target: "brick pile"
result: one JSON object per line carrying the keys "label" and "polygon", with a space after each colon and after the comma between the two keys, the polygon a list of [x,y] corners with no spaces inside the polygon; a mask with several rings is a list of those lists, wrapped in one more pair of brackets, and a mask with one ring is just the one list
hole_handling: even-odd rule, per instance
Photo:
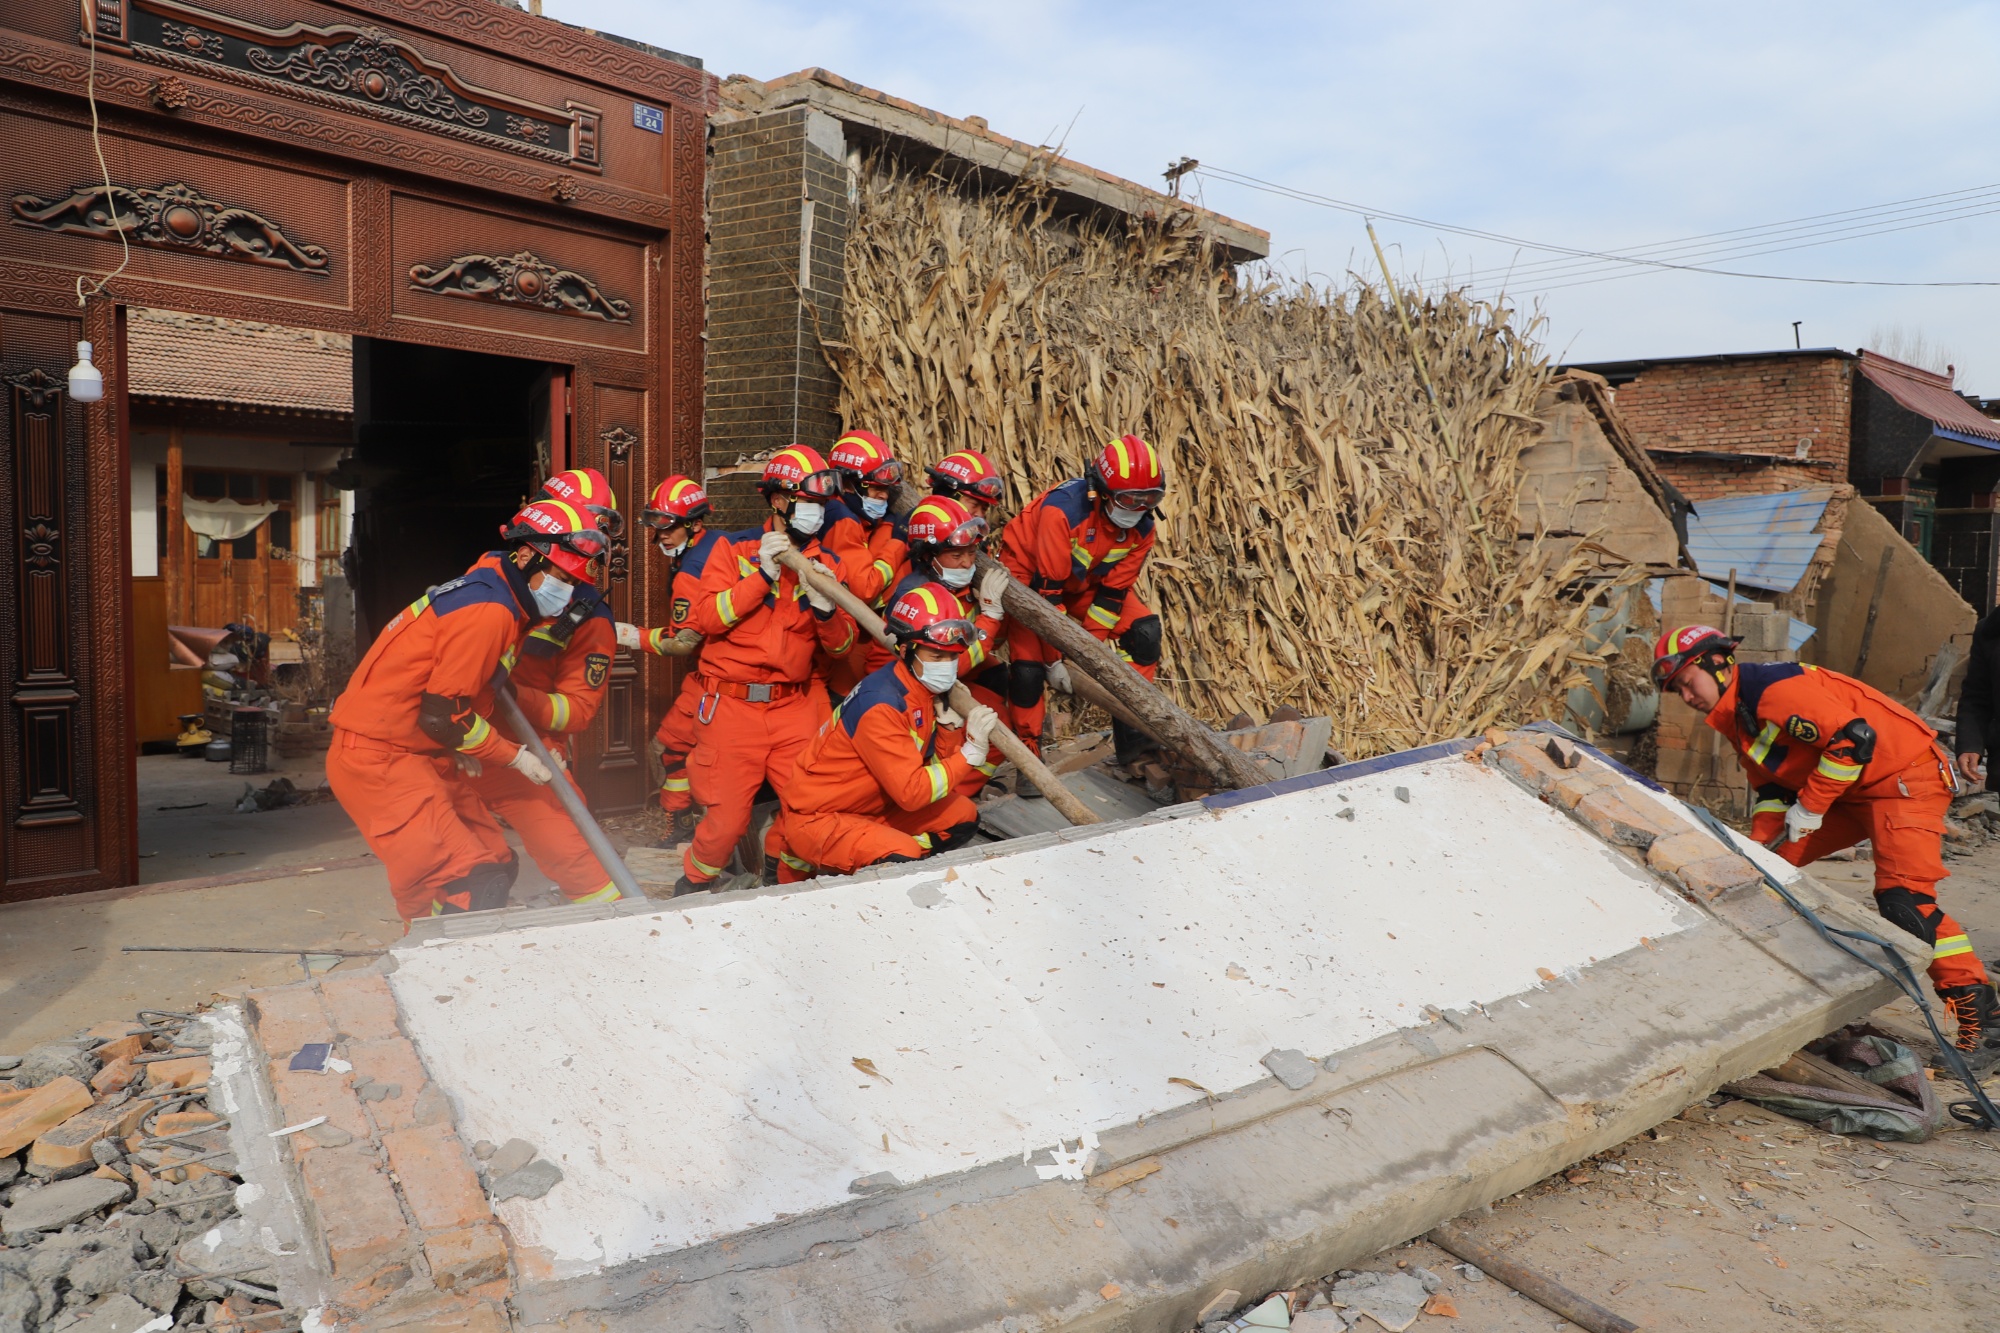
{"label": "brick pile", "polygon": [[1511,776],[1545,802],[1564,811],[1624,855],[1674,883],[1691,901],[1711,905],[1732,892],[1756,890],[1762,883],[1761,871],[1748,859],[1650,801],[1626,796],[1631,779],[1572,745],[1544,734],[1494,732],[1478,751],[1484,762]]}
{"label": "brick pile", "polygon": [[[447,1102],[397,1025],[394,1001],[382,975],[367,973],[254,992],[248,997],[257,1040],[268,1060],[269,1079],[285,1125],[326,1117],[322,1127],[282,1138],[297,1168],[333,1282],[322,1325],[464,1333],[497,1333],[510,1327],[506,1307],[511,1267],[507,1235],[494,1217],[468,1147],[454,1134]],[[352,1071],[305,1072],[288,1068],[292,1056],[308,1043],[328,1043]]]}
{"label": "brick pile", "polygon": [[[1657,747],[1655,777],[1673,794],[1710,810],[1727,820],[1748,821],[1752,797],[1746,775],[1730,746],[1695,712],[1670,693],[1662,695],[1655,735]],[[1791,617],[1783,611],[1767,604],[1738,602],[1729,621],[1729,633],[1743,638],[1736,654],[1739,662],[1790,662],[1798,659],[1787,647]],[[1661,628],[1700,623],[1721,627],[1725,620],[1725,595],[1701,578],[1674,578],[1662,582]]]}
{"label": "brick pile", "polygon": [[8,1333],[124,1333],[159,1320],[238,1333],[274,1333],[298,1327],[297,1312],[282,1306],[270,1255],[239,1243],[244,1222],[236,1216],[237,1166],[227,1117],[209,1102],[208,1026],[185,1015],[142,1011],[137,1022],[110,1022],[0,1060],[0,1328]]}
{"label": "brick pile", "polygon": [[[1852,437],[1853,389],[1852,358],[1838,352],[1821,355],[1655,363],[1616,391],[1617,408],[1641,446],[1649,450],[1694,450],[1768,455],[1775,461],[1682,458],[1656,453],[1652,458],[1662,474],[1693,501],[1734,495],[1771,494],[1846,481]],[[1811,441],[1805,461],[1795,459],[1799,440]]]}

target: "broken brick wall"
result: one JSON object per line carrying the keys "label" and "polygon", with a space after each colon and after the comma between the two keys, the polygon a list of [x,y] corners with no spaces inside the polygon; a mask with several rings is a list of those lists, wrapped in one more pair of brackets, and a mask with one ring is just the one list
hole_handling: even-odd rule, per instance
{"label": "broken brick wall", "polygon": [[[1748,821],[1752,797],[1747,778],[1732,747],[1695,712],[1670,693],[1664,693],[1658,714],[1656,777],[1673,794],[1708,809],[1727,820]],[[1739,662],[1790,662],[1798,659],[1787,647],[1790,616],[1773,606],[1740,602],[1726,615],[1726,596],[1698,577],[1680,577],[1663,580],[1661,618],[1663,628],[1698,623],[1717,626],[1743,639],[1736,653]]]}
{"label": "broken brick wall", "polygon": [[[1837,352],[1820,356],[1778,356],[1721,361],[1701,360],[1650,365],[1615,392],[1618,410],[1640,445],[1650,451],[1658,470],[1692,501],[1731,495],[1779,493],[1846,481],[1852,440],[1853,359]],[[1774,460],[1673,457],[1676,450],[1768,455]],[[1804,459],[1796,458],[1801,441],[1808,441]]]}

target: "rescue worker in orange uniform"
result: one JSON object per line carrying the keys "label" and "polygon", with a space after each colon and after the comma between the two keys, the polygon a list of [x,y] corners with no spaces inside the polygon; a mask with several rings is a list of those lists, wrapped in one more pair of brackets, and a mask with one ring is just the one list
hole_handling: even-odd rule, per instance
{"label": "rescue worker in orange uniform", "polygon": [[327,761],[328,784],[383,865],[403,920],[431,914],[503,907],[518,867],[506,840],[460,768],[461,757],[487,767],[513,769],[532,784],[548,784],[556,775],[529,751],[495,731],[485,715],[495,674],[511,664],[520,633],[529,622],[561,612],[581,575],[571,569],[603,552],[604,535],[593,520],[566,505],[541,500],[524,508],[504,531],[505,557],[430,590],[382,628],[329,715],[334,731]]}
{"label": "rescue worker in orange uniform", "polygon": [[[578,580],[568,604],[555,615],[530,627],[510,676],[520,709],[553,755],[566,764],[575,760],[569,738],[588,730],[603,700],[616,643],[614,616],[595,583],[602,564],[556,546],[549,558]],[[570,903],[612,901],[622,896],[550,785],[531,783],[515,771],[464,761],[474,788],[488,808],[516,831],[529,855]],[[584,512],[604,530],[622,525],[607,483],[591,469],[560,473],[544,484],[543,497]],[[572,503],[552,498],[565,493],[590,497],[591,501]],[[503,558],[494,552],[474,567],[497,567]],[[556,780],[576,784],[568,771]]]}
{"label": "rescue worker in orange uniform", "polygon": [[904,468],[877,435],[856,429],[843,434],[827,457],[842,485],[843,520],[860,540],[851,543],[841,531],[831,534],[832,544],[849,566],[849,589],[872,607],[880,607],[907,557],[902,519],[890,512],[904,476]]}
{"label": "rescue worker in orange uniform", "polygon": [[[666,478],[655,487],[640,521],[653,533],[654,549],[668,562],[672,572],[669,625],[645,628],[622,622],[615,627],[620,647],[669,656],[669,646],[683,630],[692,631],[692,610],[710,558],[718,555],[733,565],[735,560],[726,532],[705,526],[713,505],[700,484],[682,474]],[[693,797],[686,765],[698,739],[696,715],[701,695],[698,654],[656,732],[655,747],[665,775],[658,800],[671,821],[661,846],[672,846],[691,837],[694,827]]]}
{"label": "rescue worker in orange uniform", "polygon": [[1837,672],[1793,663],[1735,663],[1735,640],[1706,625],[1690,625],[1664,633],[1655,648],[1654,675],[1663,689],[1671,689],[1734,746],[1757,791],[1750,836],[1766,844],[1783,835],[1776,852],[1800,867],[1867,839],[1872,844],[1877,909],[1886,920],[1931,945],[1930,977],[1937,994],[1958,1025],[1955,1043],[1975,1072],[2000,1064],[2000,1001],[1962,926],[1939,907],[1935,885],[1949,874],[1942,862],[1943,821],[1957,787],[1950,760],[1929,728],[1915,714],[1868,685]]}
{"label": "rescue worker in orange uniform", "polygon": [[990,458],[978,451],[966,450],[949,454],[927,470],[934,494],[959,500],[973,516],[985,519],[990,527],[994,524],[992,510],[1004,502],[1006,491],[1004,480]]}
{"label": "rescue worker in orange uniform", "polygon": [[798,882],[819,873],[847,874],[869,865],[916,860],[966,843],[977,828],[978,812],[971,798],[991,773],[989,739],[999,720],[993,709],[980,704],[959,720],[944,701],[957,680],[958,665],[981,637],[956,595],[940,584],[928,583],[901,593],[893,603],[885,623],[898,645],[897,659],[869,675],[842,701],[799,758],[794,776],[781,794],[781,812],[766,841],[767,853],[778,860],[778,883]]}
{"label": "rescue worker in orange uniform", "polygon": [[[975,624],[981,635],[959,664],[959,674],[980,702],[997,710],[1005,708],[1008,682],[1006,665],[992,663],[990,646],[997,643],[1006,617],[1001,598],[1008,580],[1005,569],[991,568],[983,575],[976,575],[975,564],[979,548],[988,531],[987,524],[956,499],[933,495],[922,502],[905,520],[909,553],[904,573],[888,599],[892,605],[909,591],[929,583],[940,583],[963,601],[975,582],[978,613]],[[895,658],[891,650],[871,640],[866,644],[869,670],[878,670]]]}
{"label": "rescue worker in orange uniform", "polygon": [[828,710],[813,674],[816,656],[844,657],[858,645],[858,627],[832,600],[801,585],[795,574],[777,562],[778,553],[795,548],[832,579],[842,579],[841,561],[819,539],[838,485],[824,458],[808,446],[792,445],[769,459],[758,485],[773,513],[763,528],[732,536],[728,549],[712,553],[692,599],[689,622],[703,637],[696,712],[697,743],[687,762],[693,798],[705,810],[687,851],[676,894],[715,887],[749,826],[757,791],[767,781],[782,798],[798,758]]}
{"label": "rescue worker in orange uniform", "polygon": [[[1082,478],[1059,484],[1026,506],[1002,531],[1000,562],[1013,577],[1051,602],[1101,641],[1110,642],[1148,681],[1154,678],[1161,655],[1161,622],[1131,591],[1154,544],[1155,510],[1165,495],[1164,471],[1156,451],[1144,440],[1128,434],[1107,445]],[[1046,710],[1044,684],[1069,693],[1068,673],[1059,652],[1017,621],[1008,625],[1010,725],[1016,736],[1038,753]],[[1113,721],[1117,761],[1131,763],[1152,747],[1148,737],[1121,722]],[[1021,783],[1017,796],[1035,792],[1032,784]]]}

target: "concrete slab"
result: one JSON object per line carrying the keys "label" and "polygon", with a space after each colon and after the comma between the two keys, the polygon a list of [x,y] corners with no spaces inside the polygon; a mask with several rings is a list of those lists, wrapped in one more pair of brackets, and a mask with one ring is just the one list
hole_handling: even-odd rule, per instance
{"label": "concrete slab", "polygon": [[[1353,1261],[1620,1140],[1888,998],[1887,984],[1822,946],[1732,851],[1591,755],[1558,767],[1534,736],[1491,747],[1450,746],[1332,770],[1119,824],[1054,834],[844,880],[672,904],[489,914],[423,926],[394,956],[399,1022],[451,1105],[460,1141],[527,1139],[566,1177],[544,1196],[496,1205],[515,1247],[514,1311],[524,1327],[632,1330],[668,1327],[1183,1330],[1217,1290],[1264,1291]],[[1289,1088],[1259,1063],[1274,1048],[1321,1059],[1318,1076]],[[1883,929],[1786,867],[1795,891],[1839,921]]]}

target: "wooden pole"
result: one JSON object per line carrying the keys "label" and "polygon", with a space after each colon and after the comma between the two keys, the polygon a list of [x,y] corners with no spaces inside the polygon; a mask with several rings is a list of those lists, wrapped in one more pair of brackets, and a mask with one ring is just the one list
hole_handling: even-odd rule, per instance
{"label": "wooden pole", "polygon": [[[991,732],[991,743],[1029,779],[1074,826],[1103,822],[1028,748],[1002,723]],[[833,600],[878,642],[889,648],[896,646],[881,617],[841,583],[822,578],[796,549],[779,552],[776,558],[779,563],[793,572],[801,582]],[[965,717],[976,704],[965,685],[955,685],[949,696],[950,705]]]}
{"label": "wooden pole", "polygon": [[1639,1326],[1603,1308],[1545,1276],[1476,1241],[1449,1224],[1429,1232],[1425,1239],[1576,1325],[1594,1333],[1639,1333]]}
{"label": "wooden pole", "polygon": [[165,570],[169,624],[192,624],[192,611],[186,562],[187,533],[182,502],[184,486],[183,428],[177,423],[170,427],[165,473],[166,566]]}
{"label": "wooden pole", "polygon": [[[1268,780],[1247,754],[1234,748],[1170,699],[1114,651],[1054,605],[1010,577],[1002,598],[1006,615],[1056,648],[1071,665],[1084,671],[1133,715],[1131,723],[1190,760],[1220,789],[1238,789],[1259,786]],[[982,553],[978,561],[980,570],[1003,567]]]}

